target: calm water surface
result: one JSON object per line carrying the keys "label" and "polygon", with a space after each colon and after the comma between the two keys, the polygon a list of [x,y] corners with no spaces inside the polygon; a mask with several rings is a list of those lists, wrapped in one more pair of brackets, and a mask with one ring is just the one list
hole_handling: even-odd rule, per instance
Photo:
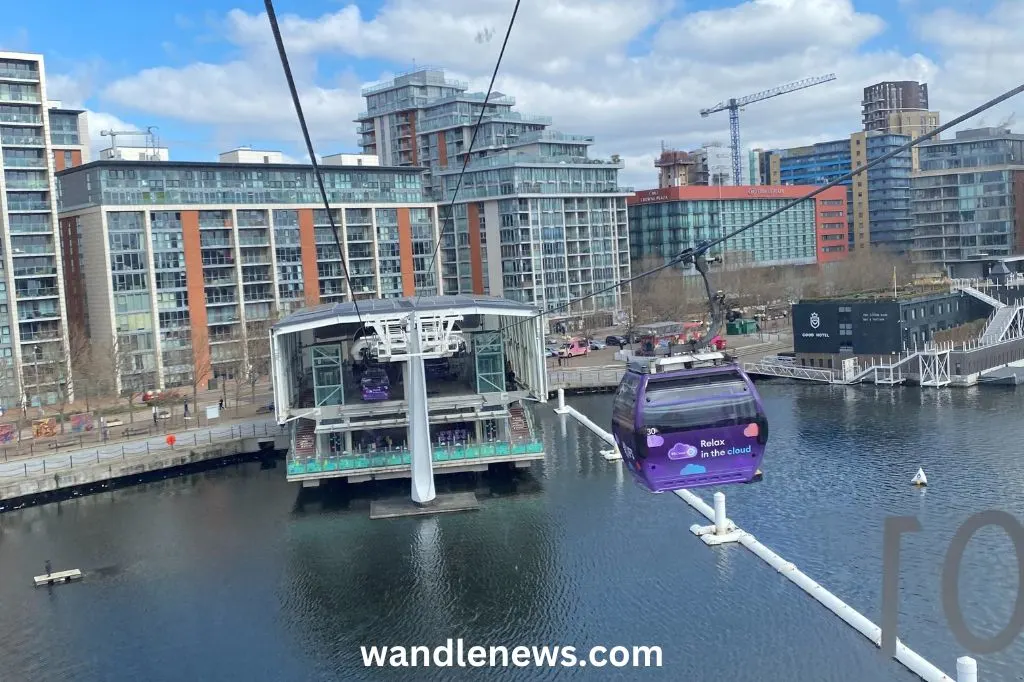
{"label": "calm water surface", "polygon": [[[0,677],[4,682],[80,680],[418,680],[474,678],[745,681],[784,680],[876,681],[916,679],[742,547],[707,548],[687,528],[702,519],[673,495],[648,495],[599,455],[600,444],[590,432],[540,406],[536,412],[550,453],[530,479],[513,486],[500,480],[480,483],[481,512],[416,519],[369,521],[367,499],[352,500],[340,493],[301,502],[281,470],[245,465],[0,515]],[[731,518],[876,622],[880,621],[882,519],[889,514],[918,514],[925,530],[904,539],[900,631],[905,642],[950,674],[962,649],[947,629],[938,595],[942,555],[956,527],[974,512],[999,507],[1024,519],[1021,424],[1024,392],[984,389],[935,391],[763,384],[772,429],[764,484],[727,489]],[[446,637],[464,637],[468,644],[661,645],[665,652],[663,669],[633,669],[375,670],[362,668],[360,644],[441,644]],[[961,588],[964,612],[976,635],[991,635],[1009,620],[1016,589],[1016,565],[1010,540],[991,528],[974,537],[963,563]],[[1020,639],[1006,652],[979,658],[984,682],[1024,680],[1024,644]],[[84,582],[46,590],[30,586],[48,557],[56,569],[79,567],[88,573]],[[608,395],[571,401],[602,424],[611,415]],[[921,493],[908,481],[921,464],[932,486]]]}

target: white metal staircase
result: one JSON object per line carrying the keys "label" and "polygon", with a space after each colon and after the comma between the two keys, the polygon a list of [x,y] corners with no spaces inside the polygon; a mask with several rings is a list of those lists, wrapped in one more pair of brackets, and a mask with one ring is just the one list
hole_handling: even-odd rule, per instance
{"label": "white metal staircase", "polygon": [[960,291],[973,297],[997,309],[1005,308],[1007,305],[998,299],[987,294],[974,286],[975,281],[958,279],[951,282],[951,291]]}
{"label": "white metal staircase", "polygon": [[990,318],[980,338],[981,345],[990,345],[1014,338],[1020,338],[1024,333],[1024,306],[1017,303],[996,309],[994,313]]}

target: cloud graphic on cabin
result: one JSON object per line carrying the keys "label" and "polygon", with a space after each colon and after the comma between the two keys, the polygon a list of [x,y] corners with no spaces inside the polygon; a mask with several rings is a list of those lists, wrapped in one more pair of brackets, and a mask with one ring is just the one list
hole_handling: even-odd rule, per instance
{"label": "cloud graphic on cabin", "polygon": [[694,446],[682,443],[677,443],[669,450],[668,455],[669,459],[689,459],[697,456],[698,452],[697,448]]}
{"label": "cloud graphic on cabin", "polygon": [[691,463],[682,468],[679,475],[693,475],[706,473],[707,471],[705,467],[701,465]]}
{"label": "cloud graphic on cabin", "polygon": [[658,435],[648,435],[647,438],[647,447],[659,447],[664,445],[664,440],[662,436]]}

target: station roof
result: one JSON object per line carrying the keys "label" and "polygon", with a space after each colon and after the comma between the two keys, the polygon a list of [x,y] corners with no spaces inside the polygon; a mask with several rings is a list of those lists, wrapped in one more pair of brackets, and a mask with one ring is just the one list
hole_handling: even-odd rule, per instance
{"label": "station roof", "polygon": [[273,328],[280,331],[298,331],[340,324],[358,323],[360,316],[365,321],[376,318],[390,318],[415,311],[424,312],[450,311],[464,315],[502,315],[516,317],[528,317],[539,314],[540,310],[534,306],[497,297],[477,295],[452,295],[360,300],[356,302],[335,302],[309,307],[295,312],[275,324]]}

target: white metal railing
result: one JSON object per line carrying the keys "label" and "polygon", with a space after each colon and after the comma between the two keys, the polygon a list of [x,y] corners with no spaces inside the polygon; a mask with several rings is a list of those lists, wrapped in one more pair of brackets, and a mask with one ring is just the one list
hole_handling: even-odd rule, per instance
{"label": "white metal railing", "polygon": [[1006,307],[1006,304],[996,298],[989,295],[974,286],[978,282],[974,280],[953,280],[951,284],[951,291],[961,291],[997,309]]}
{"label": "white metal railing", "polygon": [[787,378],[801,379],[828,383],[839,383],[832,369],[812,368],[798,365],[768,362],[744,363],[744,370],[750,374],[766,375]]}

